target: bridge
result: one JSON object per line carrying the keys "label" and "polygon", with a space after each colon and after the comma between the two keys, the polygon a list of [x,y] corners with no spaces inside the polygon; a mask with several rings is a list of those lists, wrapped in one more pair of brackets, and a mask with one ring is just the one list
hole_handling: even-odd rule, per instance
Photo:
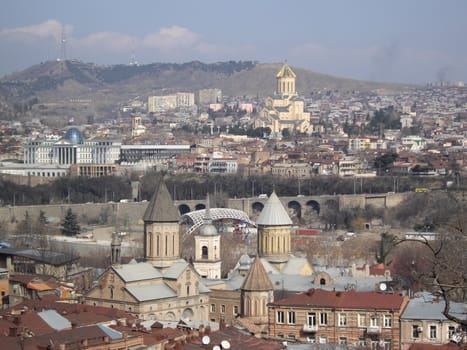
{"label": "bridge", "polygon": [[[42,210],[49,220],[56,223],[61,222],[65,216],[67,209],[71,208],[83,225],[93,222],[99,222],[108,224],[133,225],[142,225],[142,217],[147,206],[148,202],[130,202],[128,203],[104,203],[70,204],[0,207],[0,217],[7,222],[20,221],[25,217],[26,211],[33,221]],[[410,193],[387,193],[382,194],[333,195],[313,196],[293,196],[279,197],[283,205],[295,216],[301,218],[311,214],[321,216],[328,211],[356,208],[364,209],[369,206],[377,208],[391,208],[402,202]],[[244,215],[254,222],[263,208],[267,198],[249,197],[251,198],[238,198],[228,199],[225,204],[226,208],[243,212],[244,214],[225,212],[225,218],[242,219]],[[205,199],[199,200],[179,200],[174,202],[182,216],[190,212],[205,209],[206,205]]]}
{"label": "bridge", "polygon": [[[257,226],[248,216],[244,211],[234,209],[224,208],[210,208],[210,216],[213,221],[223,219],[232,219],[240,221],[248,224],[251,226]],[[200,227],[203,224],[206,210],[202,209],[200,210],[192,211],[185,214],[181,217],[180,222],[185,222],[190,226],[187,230],[187,234],[190,234]]]}
{"label": "bridge", "polygon": [[[364,209],[370,206],[377,208],[390,208],[398,205],[407,197],[408,193],[384,193],[382,194],[367,194],[345,195],[300,196],[289,196],[279,197],[283,205],[291,211],[299,218],[300,218],[308,212],[313,212],[317,215],[321,215],[329,210],[333,211],[345,209],[357,208]],[[248,198],[233,198],[227,200],[226,207],[243,211],[250,217],[256,217],[262,210],[268,198],[250,197]],[[206,206],[206,200],[179,200],[174,202],[178,208],[181,215],[197,210],[203,210]]]}

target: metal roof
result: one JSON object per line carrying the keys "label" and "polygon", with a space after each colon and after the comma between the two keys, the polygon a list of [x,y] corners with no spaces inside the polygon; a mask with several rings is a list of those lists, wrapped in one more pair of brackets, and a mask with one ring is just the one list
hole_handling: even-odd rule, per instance
{"label": "metal roof", "polygon": [[183,260],[184,261],[178,261],[174,263],[164,272],[163,277],[166,278],[173,279],[177,279],[183,272],[187,268],[188,264],[187,262]]}
{"label": "metal roof", "polygon": [[266,202],[263,209],[260,214],[257,220],[257,225],[270,226],[283,226],[292,225],[292,221],[289,216],[286,210],[274,191],[273,191],[269,198]]}
{"label": "metal roof", "polygon": [[152,265],[148,263],[136,263],[132,264],[116,265],[111,268],[126,282],[132,282],[137,281],[154,279],[158,279],[162,278],[162,274]]}
{"label": "metal roof", "polygon": [[58,331],[59,331],[72,328],[72,326],[71,322],[59,314],[57,311],[53,310],[46,310],[44,311],[36,313],[52,328]]}
{"label": "metal roof", "polygon": [[96,325],[105,333],[109,336],[109,338],[113,340],[122,339],[123,336],[122,333],[107,326],[100,324]]}
{"label": "metal roof", "polygon": [[[252,226],[257,226],[254,222],[250,220],[249,216],[244,212],[240,210],[224,208],[211,208],[209,213],[212,221],[228,218],[238,220],[247,223]],[[203,225],[206,211],[205,208],[201,210],[193,211],[185,214],[181,217],[181,221],[184,222],[190,221],[193,223],[187,230],[187,234],[190,234]]]}
{"label": "metal roof", "polygon": [[[428,292],[422,292],[416,294],[414,298],[409,300],[409,302],[405,310],[399,318],[407,320],[438,320],[445,321],[447,319],[443,312],[445,305],[445,301],[441,298],[435,296]],[[450,305],[450,313],[461,319],[467,319],[467,303],[462,303],[452,302]]]}
{"label": "metal roof", "polygon": [[152,300],[156,300],[174,297],[177,297],[177,293],[161,281],[158,285],[153,283],[148,285],[136,286],[126,286],[127,291],[135,297],[140,302]]}

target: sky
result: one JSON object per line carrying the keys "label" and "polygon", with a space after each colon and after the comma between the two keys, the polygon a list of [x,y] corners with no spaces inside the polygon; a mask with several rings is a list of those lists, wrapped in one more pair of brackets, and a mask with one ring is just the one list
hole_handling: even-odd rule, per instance
{"label": "sky", "polygon": [[[298,67],[325,74],[362,80],[424,84],[428,82],[447,81],[467,81],[467,0],[229,0],[74,0],[3,0],[0,4],[0,77],[45,61],[58,59],[62,57],[104,65],[115,64],[128,64],[134,57],[139,64],[159,62],[183,63],[197,60],[206,63],[234,60],[250,60],[262,63],[277,63],[286,62],[293,67]],[[62,32],[66,42],[62,44]]]}

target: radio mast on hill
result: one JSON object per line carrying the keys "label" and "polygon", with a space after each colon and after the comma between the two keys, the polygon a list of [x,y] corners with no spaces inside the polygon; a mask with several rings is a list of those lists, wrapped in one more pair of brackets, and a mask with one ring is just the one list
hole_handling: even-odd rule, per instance
{"label": "radio mast on hill", "polygon": [[60,45],[60,56],[59,60],[61,61],[65,61],[67,59],[66,54],[66,46],[67,40],[65,26],[66,25],[62,24],[61,38]]}

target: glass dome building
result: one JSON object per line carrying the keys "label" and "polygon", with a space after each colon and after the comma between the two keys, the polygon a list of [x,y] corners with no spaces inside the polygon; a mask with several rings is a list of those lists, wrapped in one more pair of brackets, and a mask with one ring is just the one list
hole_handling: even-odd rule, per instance
{"label": "glass dome building", "polygon": [[79,129],[76,128],[76,127],[72,127],[68,129],[63,139],[68,141],[72,143],[73,144],[82,144],[84,143],[84,139],[82,134]]}

